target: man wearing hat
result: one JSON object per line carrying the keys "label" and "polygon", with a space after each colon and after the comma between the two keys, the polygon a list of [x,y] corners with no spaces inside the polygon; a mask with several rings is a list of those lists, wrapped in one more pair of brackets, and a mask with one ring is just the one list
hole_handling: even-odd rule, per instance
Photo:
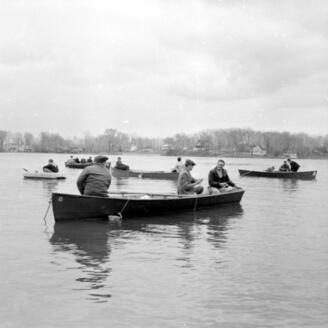
{"label": "man wearing hat", "polygon": [[77,182],[77,186],[81,195],[95,196],[104,197],[108,197],[108,189],[111,183],[111,176],[110,172],[106,167],[106,162],[108,159],[108,157],[103,155],[99,155],[94,158],[94,165],[86,167],[81,173],[78,178]]}
{"label": "man wearing hat", "polygon": [[185,162],[184,168],[182,170],[179,174],[178,181],[178,194],[195,194],[193,193],[201,194],[203,191],[203,187],[200,185],[202,181],[202,179],[197,180],[192,177],[190,172],[196,164],[191,160],[187,159]]}
{"label": "man wearing hat", "polygon": [[53,159],[49,159],[47,165],[43,166],[43,172],[56,173],[60,172],[59,171],[58,166],[55,164]]}
{"label": "man wearing hat", "polygon": [[287,161],[288,162],[290,166],[290,170],[293,172],[297,172],[300,167],[300,166],[296,161],[292,160],[290,159],[292,158],[288,158]]}

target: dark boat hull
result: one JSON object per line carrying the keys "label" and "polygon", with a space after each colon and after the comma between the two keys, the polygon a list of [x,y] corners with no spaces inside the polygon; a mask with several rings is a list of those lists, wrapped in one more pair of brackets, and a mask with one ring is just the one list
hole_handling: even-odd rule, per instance
{"label": "dark boat hull", "polygon": [[164,197],[154,197],[149,199],[126,197],[110,197],[106,198],[102,197],[85,196],[57,193],[52,193],[52,204],[55,221],[63,221],[73,219],[108,218],[108,215],[116,215],[120,212],[124,218],[152,216],[164,213],[185,210],[192,210],[205,207],[217,206],[229,203],[239,203],[245,191],[239,188],[239,190],[213,195],[200,195],[182,196],[168,195]]}
{"label": "dark boat hull", "polygon": [[178,173],[169,172],[161,171],[140,171],[126,170],[122,170],[114,168],[111,169],[112,175],[117,178],[124,178],[133,177],[149,179],[158,179],[177,180],[178,178]]}
{"label": "dark boat hull", "polygon": [[311,171],[291,172],[281,172],[277,171],[271,172],[261,171],[257,171],[245,170],[239,169],[239,173],[241,176],[252,177],[258,177],[275,178],[290,179],[294,179],[311,180],[316,178],[317,172],[318,171]]}
{"label": "dark boat hull", "polygon": [[65,162],[65,167],[71,168],[84,169],[85,167],[93,165],[93,163],[69,163]]}

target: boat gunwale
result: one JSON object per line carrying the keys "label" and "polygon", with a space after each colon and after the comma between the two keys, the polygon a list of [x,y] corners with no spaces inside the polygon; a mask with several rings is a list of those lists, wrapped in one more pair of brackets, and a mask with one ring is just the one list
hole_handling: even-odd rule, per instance
{"label": "boat gunwale", "polygon": [[316,179],[317,175],[317,170],[299,171],[294,172],[292,171],[287,172],[285,171],[275,171],[269,172],[264,170],[262,171],[256,170],[238,169],[239,175],[242,177],[251,177],[272,178],[291,179],[308,180],[312,180]]}
{"label": "boat gunwale", "polygon": [[[107,200],[121,200],[142,201],[165,200],[193,199],[206,198],[214,198],[225,195],[229,195],[234,194],[243,193],[246,191],[241,188],[237,190],[233,190],[225,192],[221,192],[217,194],[193,194],[189,195],[167,194],[145,193],[141,192],[110,192],[109,195],[114,194],[116,195],[121,193],[122,197],[107,197],[93,196],[61,193],[56,192],[52,193],[53,198],[55,195],[61,196],[65,196],[77,198],[89,198]],[[129,195],[127,194],[134,195],[144,195],[161,197],[163,198],[143,198],[127,197],[123,197],[123,195]]]}
{"label": "boat gunwale", "polygon": [[310,173],[317,172],[317,170],[299,171],[293,172],[295,171],[271,171],[273,172],[266,171],[252,170],[242,169],[238,169],[240,173],[240,171],[249,172],[260,173],[275,174],[277,173],[282,174],[297,174]]}

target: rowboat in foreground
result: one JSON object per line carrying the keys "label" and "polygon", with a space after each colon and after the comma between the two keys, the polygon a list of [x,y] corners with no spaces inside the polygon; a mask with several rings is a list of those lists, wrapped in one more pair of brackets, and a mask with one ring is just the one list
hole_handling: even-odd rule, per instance
{"label": "rowboat in foreground", "polygon": [[273,172],[261,171],[256,171],[239,169],[239,172],[240,176],[255,177],[277,178],[290,179],[296,179],[311,180],[316,178],[317,172],[318,171],[307,171],[291,172],[271,171]]}
{"label": "rowboat in foreground", "polygon": [[52,193],[52,205],[55,221],[63,221],[71,219],[108,218],[109,215],[122,215],[124,218],[152,216],[164,213],[185,210],[195,210],[199,208],[219,206],[223,204],[232,203],[239,203],[244,193],[243,189],[237,189],[232,191],[211,195],[208,194],[196,195],[156,194],[148,193],[113,192],[109,193],[109,197],[84,196],[60,193]]}
{"label": "rowboat in foreground", "polygon": [[52,180],[61,179],[66,179],[66,176],[62,174],[58,173],[38,172],[25,172],[22,176],[26,179],[41,179],[46,180],[48,179]]}
{"label": "rowboat in foreground", "polygon": [[65,167],[72,168],[84,169],[85,167],[93,165],[93,163],[92,162],[82,163],[75,163],[65,162]]}
{"label": "rowboat in foreground", "polygon": [[156,171],[147,171],[127,170],[121,170],[114,167],[111,168],[112,174],[113,176],[117,178],[123,178],[134,177],[152,179],[160,179],[177,180],[178,178],[178,173],[174,172]]}

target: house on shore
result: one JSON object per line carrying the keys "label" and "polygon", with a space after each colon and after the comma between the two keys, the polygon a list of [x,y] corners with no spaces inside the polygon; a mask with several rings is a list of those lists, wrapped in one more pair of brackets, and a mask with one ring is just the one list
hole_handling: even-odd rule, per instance
{"label": "house on shore", "polygon": [[265,148],[260,145],[257,145],[251,148],[251,155],[254,156],[263,157],[267,155],[267,152]]}

